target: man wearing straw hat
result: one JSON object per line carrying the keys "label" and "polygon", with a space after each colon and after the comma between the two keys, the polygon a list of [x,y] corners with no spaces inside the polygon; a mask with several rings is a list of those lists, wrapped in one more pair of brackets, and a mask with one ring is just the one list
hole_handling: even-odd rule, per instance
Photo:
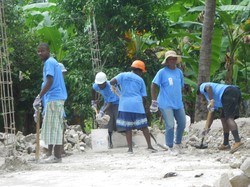
{"label": "man wearing straw hat", "polygon": [[[184,80],[183,73],[176,65],[181,62],[181,56],[177,55],[175,51],[170,50],[165,53],[165,57],[162,63],[161,63],[164,67],[158,71],[153,80],[151,86],[151,91],[152,103],[150,107],[150,112],[157,112],[159,107],[162,114],[165,124],[165,130],[166,128],[165,137],[166,145],[172,155],[176,155],[179,153],[181,146],[183,133],[185,128],[186,122],[186,118],[183,101],[182,100],[182,90],[184,86]],[[175,143],[174,141],[175,121],[175,119],[177,123]],[[156,97],[156,88],[159,87],[159,93]]]}

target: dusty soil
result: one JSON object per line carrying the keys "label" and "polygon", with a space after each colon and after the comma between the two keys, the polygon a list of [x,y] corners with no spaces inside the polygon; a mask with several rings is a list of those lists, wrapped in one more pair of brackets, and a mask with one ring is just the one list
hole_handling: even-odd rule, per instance
{"label": "dusty soil", "polygon": [[[40,186],[66,186],[86,186],[90,187],[109,186],[141,186],[190,187],[213,186],[223,173],[232,175],[239,170],[239,167],[245,158],[249,157],[249,147],[245,144],[243,148],[232,155],[227,151],[218,151],[217,146],[222,140],[222,133],[220,123],[217,121],[211,131],[210,135],[206,141],[209,146],[207,149],[197,149],[191,146],[190,139],[197,138],[197,129],[204,127],[204,123],[192,125],[192,129],[189,133],[189,138],[186,143],[182,153],[177,156],[170,155],[168,151],[165,151],[153,143],[152,143],[159,152],[153,153],[144,146],[136,146],[134,149],[134,154],[127,154],[127,147],[114,148],[104,152],[95,152],[88,148],[84,152],[76,151],[70,156],[64,157],[62,163],[52,164],[41,164],[34,162],[28,162],[29,159],[34,157],[34,155],[28,155],[14,161],[6,162],[5,158],[0,158],[0,165],[2,165],[0,172],[0,187],[15,186],[23,186],[27,187]],[[250,142],[249,137],[249,119],[244,118],[239,121],[240,130],[242,138],[245,142]],[[164,178],[165,175],[170,172],[176,172],[176,176]]]}

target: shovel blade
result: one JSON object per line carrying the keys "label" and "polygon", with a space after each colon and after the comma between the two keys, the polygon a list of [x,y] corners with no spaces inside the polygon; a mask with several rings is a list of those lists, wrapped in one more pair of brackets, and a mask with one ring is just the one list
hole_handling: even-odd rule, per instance
{"label": "shovel blade", "polygon": [[198,149],[204,149],[208,148],[208,146],[206,145],[201,144],[203,145],[196,145],[195,147]]}

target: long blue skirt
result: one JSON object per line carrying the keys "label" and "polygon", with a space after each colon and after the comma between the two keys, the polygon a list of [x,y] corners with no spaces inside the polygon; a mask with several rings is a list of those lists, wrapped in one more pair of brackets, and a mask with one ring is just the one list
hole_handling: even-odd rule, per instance
{"label": "long blue skirt", "polygon": [[118,132],[119,131],[126,131],[134,129],[139,129],[137,130],[144,128],[144,127],[148,127],[148,123],[147,119],[146,114],[135,113],[127,112],[123,112],[119,111],[118,114],[117,120],[116,124]]}

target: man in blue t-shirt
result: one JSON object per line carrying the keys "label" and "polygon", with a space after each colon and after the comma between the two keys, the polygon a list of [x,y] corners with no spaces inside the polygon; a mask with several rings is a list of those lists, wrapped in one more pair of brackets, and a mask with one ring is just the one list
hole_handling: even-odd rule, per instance
{"label": "man in blue t-shirt", "polygon": [[110,116],[110,118],[108,124],[107,123],[109,138],[109,148],[113,148],[112,135],[113,131],[116,131],[116,121],[118,112],[119,96],[112,92],[110,83],[107,79],[106,73],[100,72],[96,74],[95,78],[95,82],[92,86],[92,102],[91,100],[92,107],[97,109],[98,99],[97,93],[101,94],[102,95],[104,100],[104,104],[99,113],[100,116],[104,116],[104,114],[106,114]]}
{"label": "man in blue t-shirt", "polygon": [[[241,99],[241,93],[240,88],[234,85],[228,85],[209,82],[205,82],[198,85],[197,94],[198,95],[204,95],[205,97],[208,102],[208,104],[207,108],[212,112],[216,110],[222,109],[220,111],[221,116],[220,116],[223,128],[224,136],[224,142],[219,147],[220,150],[225,150],[230,149],[229,140],[229,132],[230,130],[234,138],[235,142],[232,146],[230,152],[233,153],[237,151],[243,144],[240,139],[237,125],[234,119],[238,118],[239,116],[239,110]],[[213,112],[212,114],[212,118],[209,125],[208,124],[208,128],[210,128],[212,124],[214,116]],[[208,130],[208,131],[203,133],[208,133],[209,129]]]}
{"label": "man in blue t-shirt", "polygon": [[[57,163],[62,161],[61,157],[63,129],[64,129],[63,123],[64,107],[64,103],[67,98],[67,93],[63,76],[61,69],[58,63],[54,58],[50,56],[50,50],[48,44],[43,43],[38,46],[37,52],[44,64],[43,71],[43,75],[44,85],[42,89],[36,98],[33,104],[33,107],[38,108],[41,102],[41,98],[46,95],[46,106],[43,121],[41,133],[41,138],[44,142],[48,146],[51,156],[43,161],[45,163]],[[52,155],[53,147],[54,149],[54,155]]]}

